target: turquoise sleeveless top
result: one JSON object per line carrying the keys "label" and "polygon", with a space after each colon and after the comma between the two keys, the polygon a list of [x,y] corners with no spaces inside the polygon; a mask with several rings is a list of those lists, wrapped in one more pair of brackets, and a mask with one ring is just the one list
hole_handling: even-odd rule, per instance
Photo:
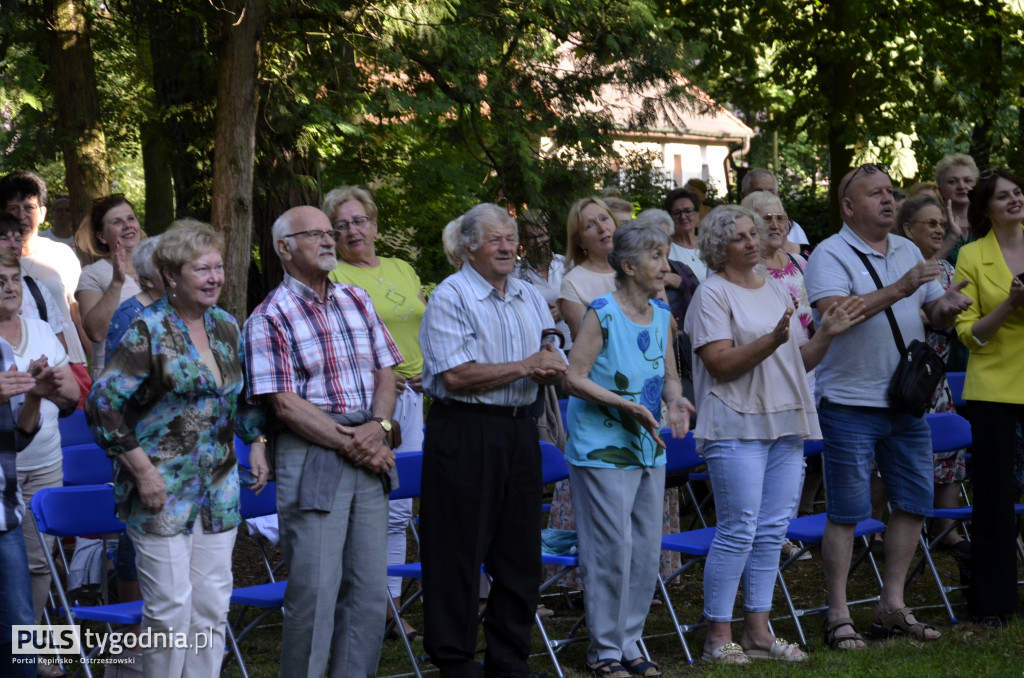
{"label": "turquoise sleeveless top", "polygon": [[[664,379],[666,347],[670,345],[670,311],[668,305],[657,299],[650,300],[654,312],[651,324],[639,325],[630,320],[619,307],[611,293],[594,300],[587,308],[596,312],[604,338],[604,345],[588,376],[593,382],[633,402],[639,402],[651,411],[656,420],[661,420],[661,398]],[[653,437],[632,417],[617,409],[570,397],[567,416],[569,434],[565,452],[568,463],[578,466],[621,469],[663,466],[666,461],[664,450],[658,446]]]}

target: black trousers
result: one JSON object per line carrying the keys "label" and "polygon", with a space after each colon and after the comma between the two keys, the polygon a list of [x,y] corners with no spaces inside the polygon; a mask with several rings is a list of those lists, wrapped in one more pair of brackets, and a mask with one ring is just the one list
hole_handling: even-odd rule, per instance
{"label": "black trousers", "polygon": [[970,401],[968,405],[972,429],[972,479],[974,490],[971,554],[972,584],[968,598],[970,613],[980,616],[1013,615],[1018,609],[1016,539],[1014,469],[1014,455],[1016,447],[1016,424],[1024,421],[1024,405],[979,401]]}
{"label": "black trousers", "polygon": [[530,639],[537,604],[540,573],[541,466],[536,424],[532,417],[517,418],[472,412],[435,401],[430,410],[425,431],[421,503],[421,558],[423,567],[425,648],[444,678],[474,678],[480,675],[480,664],[475,660],[481,563],[493,580],[484,621],[486,645],[484,660],[488,675],[521,674],[528,670]]}

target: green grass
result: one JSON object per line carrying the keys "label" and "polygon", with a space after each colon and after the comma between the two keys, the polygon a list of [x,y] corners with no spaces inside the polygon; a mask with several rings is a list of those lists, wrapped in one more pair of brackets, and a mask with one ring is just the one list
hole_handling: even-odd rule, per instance
{"label": "green grass", "polygon": [[[858,605],[852,610],[855,623],[868,639],[868,650],[859,652],[829,651],[822,646],[820,617],[810,615],[802,618],[811,656],[805,663],[758,662],[742,667],[715,666],[700,662],[687,664],[664,606],[652,608],[646,631],[653,636],[647,643],[653,658],[661,665],[667,678],[690,676],[730,676],[739,674],[761,676],[852,676],[877,678],[927,676],[959,677],[1024,675],[1024,624],[1016,620],[1008,628],[999,630],[968,623],[951,624],[945,617],[936,588],[930,576],[918,575],[907,589],[907,603],[920,609],[919,618],[934,624],[943,634],[941,641],[925,644],[903,639],[877,642],[869,637],[873,604]],[[276,625],[258,632],[243,647],[252,676],[277,676],[280,626]],[[787,580],[798,605],[811,606],[824,602],[820,554],[814,550],[814,559],[791,567]],[[696,621],[702,605],[702,568],[698,566],[670,587],[670,594],[683,623]],[[400,641],[385,641],[378,676],[410,673],[410,665]],[[554,638],[565,634],[580,611],[570,609],[563,595],[543,599],[557,614],[546,623]],[[568,678],[584,678],[583,664],[586,643],[577,643],[566,648],[558,655]],[[870,570],[865,566],[858,569],[851,578],[851,596],[868,597],[878,589]],[[773,623],[776,634],[795,641],[796,635],[792,620],[782,614],[786,604],[778,592],[773,613],[778,617]],[[535,630],[532,665],[535,670],[554,673]],[[937,554],[936,562],[951,582],[956,580],[956,566],[950,554]],[[704,635],[702,629],[686,635],[692,653],[699,655]],[[418,608],[408,617],[419,629],[421,620]],[[959,593],[952,594],[955,603],[963,601]],[[424,655],[422,645],[414,644],[414,650]],[[957,605],[957,612],[965,615],[964,605]],[[232,666],[226,675],[239,676]],[[738,639],[740,627],[737,623],[734,634]]]}
{"label": "green grass", "polygon": [[[922,573],[915,577],[906,591],[907,604],[918,610],[918,618],[931,623],[943,633],[941,641],[925,644],[907,640],[876,641],[869,636],[873,602],[851,608],[857,627],[868,640],[867,651],[830,651],[822,646],[820,616],[810,615],[802,617],[811,659],[801,664],[762,661],[742,667],[718,666],[698,661],[688,665],[664,605],[652,608],[646,627],[648,649],[668,678],[691,676],[786,676],[927,677],[1024,676],[1024,622],[1016,620],[1007,629],[994,629],[965,622],[949,623],[930,573]],[[266,625],[243,642],[242,649],[252,678],[268,678],[279,674],[281,617],[273,614]],[[825,596],[820,553],[813,549],[813,560],[794,564],[787,573],[787,581],[798,606],[810,607],[822,604]],[[702,607],[702,567],[698,566],[670,586],[670,595],[682,623],[696,622]],[[236,587],[258,582],[261,572],[251,540],[240,538],[235,556]],[[543,602],[557,614],[545,623],[553,637],[563,637],[582,611],[570,607],[564,594],[545,597]],[[410,674],[410,664],[401,641],[384,641],[378,675]],[[568,678],[584,678],[585,641],[567,647],[558,656]],[[877,583],[866,564],[855,571],[850,580],[850,599],[868,597],[877,593]],[[795,642],[797,635],[778,588],[773,610],[775,634]],[[554,674],[537,631],[534,635],[532,669]],[[935,561],[949,583],[957,581],[957,568],[950,553],[938,553]],[[691,652],[698,657],[705,637],[702,628],[686,635]],[[415,605],[408,618],[414,626],[422,629],[421,606]],[[958,615],[967,616],[960,592],[951,593]],[[241,676],[233,661],[222,675]],[[422,667],[427,676],[437,674],[428,663]],[[102,666],[93,666],[94,675],[104,675]],[[415,652],[424,655],[422,644],[413,644]],[[738,638],[741,628],[736,623],[733,636]]]}

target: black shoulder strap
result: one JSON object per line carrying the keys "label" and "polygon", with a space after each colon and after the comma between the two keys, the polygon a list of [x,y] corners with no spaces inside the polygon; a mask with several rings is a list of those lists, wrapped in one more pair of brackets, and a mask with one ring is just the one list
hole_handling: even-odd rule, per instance
{"label": "black shoulder strap", "polygon": [[798,262],[794,256],[791,253],[783,251],[786,255],[793,264],[794,266],[802,276],[804,275],[803,270]]}
{"label": "black shoulder strap", "polygon": [[[891,330],[896,344],[901,356],[906,354],[906,346],[892,310],[890,306],[885,308],[885,313],[890,325]],[[883,285],[876,271],[865,254],[851,245],[851,247],[864,264],[872,279],[878,289],[882,289]]]}
{"label": "black shoulder strap", "polygon": [[37,306],[40,319],[45,322],[48,322],[48,316],[45,301],[36,281],[30,276],[24,276],[23,280],[26,284]]}

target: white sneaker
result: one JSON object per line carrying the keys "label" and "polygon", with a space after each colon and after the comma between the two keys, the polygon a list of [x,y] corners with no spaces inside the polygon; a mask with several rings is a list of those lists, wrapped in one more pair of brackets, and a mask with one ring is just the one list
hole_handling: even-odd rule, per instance
{"label": "white sneaker", "polygon": [[[800,550],[800,547],[787,539],[782,542],[781,557],[783,561],[789,560],[792,554]],[[812,555],[809,551],[805,551],[795,559],[798,561],[806,561],[812,559]]]}

